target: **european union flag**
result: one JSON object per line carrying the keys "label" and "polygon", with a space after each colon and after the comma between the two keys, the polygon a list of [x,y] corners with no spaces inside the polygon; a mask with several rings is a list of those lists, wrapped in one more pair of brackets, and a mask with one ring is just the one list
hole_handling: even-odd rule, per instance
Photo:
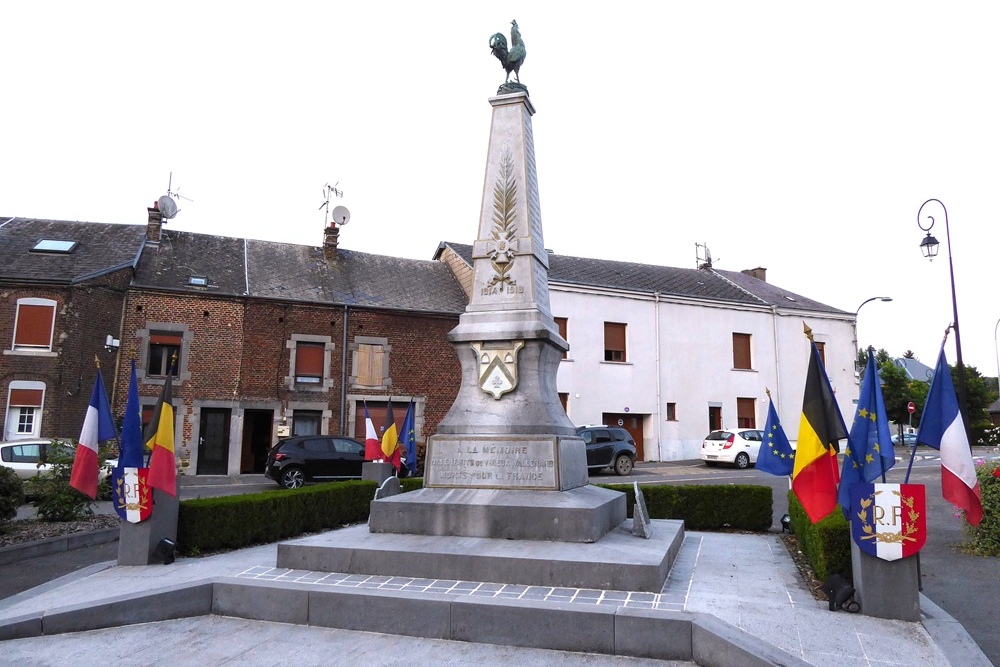
{"label": "european union flag", "polygon": [[781,476],[792,475],[794,463],[794,453],[779,420],[773,405],[773,401],[769,401],[769,409],[764,431],[764,441],[761,447],[756,465],[757,469],[774,475]]}
{"label": "european union flag", "polygon": [[416,450],[415,427],[414,402],[411,399],[402,427],[402,440],[405,451],[406,459],[406,464],[410,471],[410,475],[415,475],[417,471],[417,455]]}
{"label": "european union flag", "polygon": [[838,502],[847,518],[850,508],[850,488],[854,483],[873,483],[895,464],[895,456],[875,361],[873,348],[869,348],[867,365],[860,393],[857,412],[849,436],[848,445],[845,449],[838,495]]}

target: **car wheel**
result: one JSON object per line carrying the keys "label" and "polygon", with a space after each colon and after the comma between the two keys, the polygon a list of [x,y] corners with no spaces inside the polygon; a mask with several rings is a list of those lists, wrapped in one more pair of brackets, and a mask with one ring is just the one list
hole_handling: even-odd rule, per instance
{"label": "car wheel", "polygon": [[305,479],[303,472],[301,469],[294,467],[288,467],[280,474],[279,483],[283,488],[290,489],[299,488],[304,485]]}
{"label": "car wheel", "polygon": [[633,466],[633,460],[628,456],[623,454],[616,457],[613,468],[616,474],[620,476],[627,476],[632,472]]}
{"label": "car wheel", "polygon": [[734,462],[736,467],[742,469],[748,468],[750,465],[750,460],[749,456],[744,452],[740,452],[736,457]]}

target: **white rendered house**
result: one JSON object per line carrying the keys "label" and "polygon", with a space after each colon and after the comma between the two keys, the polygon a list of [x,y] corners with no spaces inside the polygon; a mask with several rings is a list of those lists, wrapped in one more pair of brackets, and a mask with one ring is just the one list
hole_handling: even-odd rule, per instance
{"label": "white rendered house", "polygon": [[[549,280],[551,312],[571,348],[559,368],[556,388],[573,423],[621,425],[630,431],[638,444],[641,461],[697,459],[703,438],[714,428],[764,427],[769,391],[790,441],[797,439],[809,350],[804,324],[811,328],[848,429],[857,397],[854,332],[856,316],[766,283],[764,268],[738,272],[715,270],[708,264],[696,270],[549,254]],[[448,262],[460,283],[471,270],[471,245],[442,243],[435,258]]]}

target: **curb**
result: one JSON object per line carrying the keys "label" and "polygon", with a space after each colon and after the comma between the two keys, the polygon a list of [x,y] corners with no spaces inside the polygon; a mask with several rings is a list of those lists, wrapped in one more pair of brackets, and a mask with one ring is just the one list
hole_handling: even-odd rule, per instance
{"label": "curb", "polygon": [[9,546],[0,548],[0,565],[7,565],[21,560],[117,541],[120,533],[120,528],[110,528],[83,532],[49,538],[29,543]]}

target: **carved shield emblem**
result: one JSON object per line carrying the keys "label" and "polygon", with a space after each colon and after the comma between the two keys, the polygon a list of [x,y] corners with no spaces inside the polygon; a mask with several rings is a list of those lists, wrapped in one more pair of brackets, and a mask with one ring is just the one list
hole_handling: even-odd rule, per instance
{"label": "carved shield emblem", "polygon": [[916,554],[926,543],[926,505],[925,486],[916,484],[854,484],[851,490],[851,523],[852,537],[861,550],[883,560],[895,560]]}
{"label": "carved shield emblem", "polygon": [[152,506],[152,490],[147,484],[148,468],[126,468],[115,468],[112,473],[113,499],[113,506],[120,517],[131,523],[138,523],[149,518]]}
{"label": "carved shield emblem", "polygon": [[476,343],[470,344],[479,359],[480,369],[479,386],[487,393],[499,400],[502,395],[515,389],[518,381],[517,362],[518,353],[524,346],[524,340],[495,343]]}

